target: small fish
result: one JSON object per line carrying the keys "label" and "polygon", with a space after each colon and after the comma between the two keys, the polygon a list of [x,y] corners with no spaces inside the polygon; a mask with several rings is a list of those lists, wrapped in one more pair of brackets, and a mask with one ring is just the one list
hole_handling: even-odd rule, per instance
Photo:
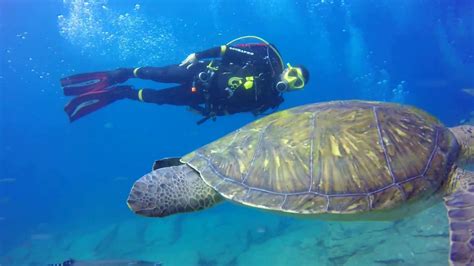
{"label": "small fish", "polygon": [[14,178],[2,178],[4,179],[0,179],[0,184],[3,183],[12,183],[16,181],[16,179]]}
{"label": "small fish", "polygon": [[0,204],[5,204],[9,203],[10,199],[9,197],[0,197]]}
{"label": "small fish", "polygon": [[94,260],[86,261],[70,259],[61,263],[52,264],[48,264],[48,266],[162,266],[162,263],[155,262],[151,262],[139,260]]}
{"label": "small fish", "polygon": [[113,129],[114,127],[113,123],[109,122],[108,122],[104,124],[104,128],[107,129]]}
{"label": "small fish", "polygon": [[466,89],[462,89],[462,91],[472,96],[474,96],[474,88],[464,88]]}
{"label": "small fish", "polygon": [[43,234],[39,233],[41,234],[33,234],[30,236],[31,240],[43,241],[52,239],[52,235],[48,234]]}
{"label": "small fish", "polygon": [[122,176],[117,176],[119,177],[115,177],[114,180],[115,181],[125,181],[130,179],[130,178]]}
{"label": "small fish", "polygon": [[256,232],[260,234],[265,234],[267,232],[267,228],[263,226],[258,227],[256,228]]}
{"label": "small fish", "polygon": [[379,264],[390,265],[403,265],[404,262],[406,262],[402,259],[394,258],[396,259],[379,260],[375,260],[375,262]]}

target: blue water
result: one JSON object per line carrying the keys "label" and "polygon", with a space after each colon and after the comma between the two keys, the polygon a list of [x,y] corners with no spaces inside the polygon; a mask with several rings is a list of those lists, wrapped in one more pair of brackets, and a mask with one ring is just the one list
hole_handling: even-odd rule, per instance
{"label": "blue water", "polygon": [[[153,161],[158,158],[183,155],[253,120],[249,113],[219,118],[199,126],[194,123],[200,118],[181,107],[159,106],[129,101],[121,101],[71,124],[62,109],[67,100],[58,84],[61,77],[77,73],[147,65],[162,65],[179,62],[190,53],[223,44],[241,35],[258,35],[275,44],[286,62],[307,65],[312,77],[304,91],[287,94],[281,109],[308,103],[340,99],[361,99],[391,101],[415,105],[433,114],[450,127],[469,117],[474,108],[474,98],[462,90],[474,87],[474,1],[398,0],[349,1],[313,0],[195,0],[164,1],[152,0],[122,1],[115,0],[65,1],[1,0],[0,6],[0,259],[15,264],[10,252],[21,247],[28,249],[34,240],[48,239],[66,232],[99,228],[124,221],[141,222],[143,218],[136,216],[127,209],[125,201],[133,181],[150,170]],[[231,205],[225,205],[209,212],[225,215],[239,208]],[[163,88],[163,84],[129,80],[129,84]],[[207,219],[204,213],[187,219]],[[70,255],[66,252],[55,257],[67,259]],[[243,212],[244,215],[255,215],[259,212]],[[263,215],[261,219],[274,219]]]}

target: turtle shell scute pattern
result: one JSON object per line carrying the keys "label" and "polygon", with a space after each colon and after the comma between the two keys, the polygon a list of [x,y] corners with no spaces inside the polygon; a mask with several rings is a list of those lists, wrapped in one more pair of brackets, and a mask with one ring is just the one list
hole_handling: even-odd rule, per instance
{"label": "turtle shell scute pattern", "polygon": [[385,210],[392,209],[407,201],[419,199],[437,192],[446,178],[459,149],[452,133],[432,116],[416,108],[389,103],[358,101],[336,101],[324,103],[306,105],[278,112],[251,123],[185,156],[181,159],[200,173],[204,181],[226,198],[243,204],[266,209],[301,214],[338,213],[355,213],[372,210]]}

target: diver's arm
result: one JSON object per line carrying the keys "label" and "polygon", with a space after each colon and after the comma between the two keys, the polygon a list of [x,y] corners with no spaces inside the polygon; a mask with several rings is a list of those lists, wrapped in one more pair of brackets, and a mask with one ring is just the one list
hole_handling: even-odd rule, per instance
{"label": "diver's arm", "polygon": [[223,45],[216,47],[211,48],[200,52],[194,53],[197,60],[207,59],[212,58],[220,58],[224,56],[224,55],[228,56],[236,55],[240,56],[244,55],[249,56],[253,56],[259,54],[265,54],[268,48],[268,44],[256,43],[251,44],[240,44],[233,46]]}
{"label": "diver's arm", "polygon": [[215,47],[199,52],[188,55],[186,59],[181,62],[180,66],[188,65],[189,66],[195,63],[199,60],[213,58],[217,58],[222,57],[227,49],[227,45],[223,45],[221,46]]}
{"label": "diver's arm", "polygon": [[185,69],[181,68],[176,65],[168,65],[159,67],[147,66],[132,68],[119,68],[115,70],[104,72],[107,79],[106,87],[125,82],[132,78],[136,78],[146,80],[152,80],[157,82],[172,83],[177,83],[181,84],[193,78],[193,73]]}
{"label": "diver's arm", "polygon": [[240,60],[243,58],[248,58],[248,59],[264,57],[267,55],[268,48],[268,44],[240,44],[233,46],[223,45],[216,47],[211,48],[200,52],[190,54],[186,59],[181,62],[180,66],[188,65],[192,65],[198,60],[214,58],[223,58],[228,60],[233,61],[234,58]]}
{"label": "diver's arm", "polygon": [[227,46],[225,45],[220,45],[222,46],[215,47],[199,52],[195,53],[196,55],[197,60],[207,59],[212,58],[217,58],[222,57],[225,53],[227,49]]}

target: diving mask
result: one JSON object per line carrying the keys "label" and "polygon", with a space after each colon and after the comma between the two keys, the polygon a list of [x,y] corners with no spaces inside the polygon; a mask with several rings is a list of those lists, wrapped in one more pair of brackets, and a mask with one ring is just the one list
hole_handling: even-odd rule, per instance
{"label": "diving mask", "polygon": [[293,90],[294,89],[302,89],[305,85],[303,74],[300,68],[296,67],[292,67],[289,63],[287,64],[288,68],[283,75],[282,79],[288,85],[289,89]]}

